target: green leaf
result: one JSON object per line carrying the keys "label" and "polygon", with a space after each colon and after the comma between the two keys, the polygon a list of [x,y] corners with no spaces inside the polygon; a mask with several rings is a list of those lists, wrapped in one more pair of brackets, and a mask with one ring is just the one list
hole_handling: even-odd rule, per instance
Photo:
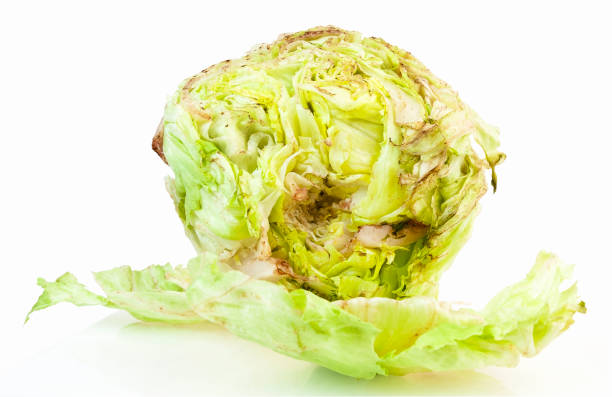
{"label": "green leaf", "polygon": [[578,300],[575,285],[561,291],[560,286],[570,275],[570,269],[551,254],[541,253],[527,279],[507,288],[497,295],[481,313],[467,309],[453,309],[451,305],[426,296],[398,300],[380,297],[347,299],[331,302],[303,289],[289,290],[282,285],[253,278],[219,263],[210,255],[193,259],[187,267],[153,266],[136,272],[125,266],[96,274],[96,279],[107,295],[107,299],[91,293],[68,272],[54,283],[38,282],[45,290],[31,312],[65,301],[80,305],[97,304],[125,310],[140,320],[174,323],[209,321],[222,325],[235,334],[292,357],[313,362],[343,374],[359,378],[371,378],[378,374],[481,368],[486,365],[515,366],[521,355],[532,356],[569,326],[576,311],[584,312],[584,304]]}
{"label": "green leaf", "polygon": [[585,305],[578,298],[575,284],[561,291],[561,284],[571,276],[571,267],[566,266],[554,255],[543,252],[538,255],[534,266],[525,279],[505,289],[492,299],[482,312],[466,309],[453,309],[451,305],[429,297],[416,297],[397,301],[385,298],[357,299],[333,302],[382,330],[375,342],[377,352],[382,358],[381,365],[392,374],[403,374],[408,372],[471,369],[490,365],[503,366],[516,366],[521,355],[529,357],[535,355],[548,343],[571,325],[575,312],[585,312]]}
{"label": "green leaf", "polygon": [[78,306],[95,305],[112,306],[108,300],[103,297],[93,293],[86,289],[86,287],[78,282],[75,276],[70,273],[65,273],[54,282],[49,282],[41,278],[38,279],[37,284],[45,290],[42,293],[27,315],[25,321],[28,322],[31,314],[36,311],[41,310],[61,302],[69,302]]}

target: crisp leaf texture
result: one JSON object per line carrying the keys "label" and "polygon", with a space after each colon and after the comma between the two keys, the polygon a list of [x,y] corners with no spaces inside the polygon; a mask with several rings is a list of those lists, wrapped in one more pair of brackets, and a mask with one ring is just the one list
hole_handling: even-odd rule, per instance
{"label": "crisp leaf texture", "polygon": [[481,311],[458,309],[437,300],[439,279],[468,238],[490,175],[492,187],[497,188],[496,166],[504,160],[497,129],[484,122],[447,84],[435,76],[414,56],[379,39],[332,27],[320,27],[281,36],[273,43],[256,47],[243,57],[213,65],[183,82],[168,102],[152,146],[169,165],[175,177],[167,177],[167,188],[198,256],[185,266],[156,265],[137,272],[126,266],[94,274],[106,297],[91,293],[68,272],[54,282],[38,281],[45,290],[30,313],[64,301],[79,305],[102,305],[127,311],[137,319],[173,323],[214,322],[225,326],[230,332],[292,357],[310,361],[360,379],[385,374],[476,368],[488,365],[514,366],[521,355],[533,356],[571,324],[575,311],[586,311],[574,285],[561,291],[561,284],[572,272],[552,254],[541,253],[526,279],[502,291]]}
{"label": "crisp leaf texture", "polygon": [[494,167],[505,158],[499,151],[498,131],[480,119],[447,84],[436,77],[409,53],[380,40],[329,26],[281,36],[275,43],[258,46],[243,57],[214,65],[185,80],[166,105],[163,122],[163,153],[175,176],[167,182],[187,234],[199,253],[212,252],[239,270],[253,260],[268,262],[271,269],[282,260],[292,270],[283,274],[285,285],[310,289],[326,299],[349,299],[353,297],[405,298],[417,295],[437,296],[438,280],[467,239],[481,197],[487,190],[486,174],[491,170],[496,185]]}
{"label": "crisp leaf texture", "polygon": [[584,311],[584,304],[578,299],[575,285],[560,291],[561,283],[568,279],[571,270],[551,254],[541,253],[526,279],[505,289],[493,299],[482,312],[465,309],[453,309],[451,305],[426,296],[398,300],[380,297],[343,300],[331,302],[303,289],[290,291],[275,283],[256,279],[218,263],[212,255],[194,258],[187,267],[153,266],[140,271],[121,267],[95,274],[97,282],[107,294],[106,298],[93,294],[68,273],[53,282],[39,281],[44,291],[31,312],[65,301],[78,305],[97,304],[125,310],[141,320],[177,323],[208,321],[220,324],[235,334],[292,357],[313,362],[349,376],[369,379],[378,374],[401,374],[412,372],[479,368],[488,365],[515,366],[521,355],[532,356],[572,323],[575,311]]}
{"label": "crisp leaf texture", "polygon": [[30,314],[35,311],[41,310],[54,305],[60,302],[70,302],[78,306],[95,305],[113,306],[108,300],[88,290],[84,285],[79,283],[74,275],[70,273],[66,273],[53,282],[49,282],[41,278],[38,279],[38,285],[45,290],[40,296],[26,317],[25,323],[29,320]]}

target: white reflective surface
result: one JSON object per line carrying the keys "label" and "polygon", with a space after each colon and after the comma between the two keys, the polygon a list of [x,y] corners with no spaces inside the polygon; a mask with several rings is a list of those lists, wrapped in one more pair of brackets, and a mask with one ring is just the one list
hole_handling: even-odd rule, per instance
{"label": "white reflective surface", "polygon": [[[4,372],[3,388],[21,396],[158,396],[247,395],[514,395],[532,394],[579,395],[605,394],[606,353],[588,340],[580,347],[571,345],[577,335],[568,335],[556,342],[565,346],[544,353],[533,359],[523,360],[517,369],[492,368],[481,371],[461,371],[427,374],[414,374],[402,377],[378,377],[370,381],[352,379],[317,366],[281,355],[258,345],[238,338],[217,325],[174,326],[137,322],[124,313],[114,313],[79,334],[68,338],[55,347],[38,354],[17,367]],[[579,362],[583,358],[591,361]]]}

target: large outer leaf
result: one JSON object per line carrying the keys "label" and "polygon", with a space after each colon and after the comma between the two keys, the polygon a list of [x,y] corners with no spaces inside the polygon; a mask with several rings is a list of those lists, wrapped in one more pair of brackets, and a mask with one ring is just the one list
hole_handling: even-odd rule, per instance
{"label": "large outer leaf", "polygon": [[541,253],[526,279],[505,289],[492,300],[482,313],[466,309],[453,310],[450,305],[429,297],[416,297],[400,300],[385,298],[355,298],[344,301],[330,302],[308,291],[299,289],[291,291],[275,283],[255,279],[217,263],[214,256],[206,255],[193,259],[187,267],[153,266],[141,271],[121,267],[96,274],[96,280],[107,295],[106,299],[89,291],[68,273],[53,282],[38,281],[45,290],[31,312],[65,301],[78,305],[98,304],[125,310],[142,320],[176,323],[211,321],[222,325],[235,334],[292,357],[310,361],[347,375],[360,378],[371,378],[378,374],[400,374],[419,371],[478,368],[487,365],[513,366],[521,355],[531,356],[569,326],[576,311],[584,311],[584,304],[578,300],[575,285],[561,292],[559,285],[570,276],[570,269],[551,254]]}

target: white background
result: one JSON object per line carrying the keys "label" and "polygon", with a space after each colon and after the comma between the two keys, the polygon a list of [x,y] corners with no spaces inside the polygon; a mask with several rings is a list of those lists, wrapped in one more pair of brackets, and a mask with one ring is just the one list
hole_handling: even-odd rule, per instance
{"label": "white background", "polygon": [[[0,201],[0,374],[0,396],[215,395],[223,392],[319,394],[604,394],[609,384],[611,239],[610,190],[611,105],[610,14],[604,3],[546,3],[386,2],[381,0],[341,2],[327,1],[288,2],[170,2],[166,4],[119,2],[17,2],[0,5],[0,170],[2,178]],[[453,87],[486,120],[500,127],[507,160],[499,169],[499,192],[487,195],[472,238],[442,280],[441,298],[471,302],[477,309],[503,287],[525,276],[540,248],[555,252],[568,262],[576,264],[575,275],[589,311],[536,358],[523,360],[516,369],[491,369],[358,381],[279,355],[208,325],[183,329],[139,324],[124,315],[97,308],[78,308],[65,304],[40,312],[24,327],[23,318],[41,291],[35,284],[38,275],[51,280],[69,270],[87,285],[94,285],[90,272],[125,264],[140,267],[155,263],[184,263],[193,253],[162,183],[169,171],[149,147],[166,99],[180,81],[210,64],[241,55],[257,43],[273,41],[278,34],[330,23],[379,37],[408,50]]]}

